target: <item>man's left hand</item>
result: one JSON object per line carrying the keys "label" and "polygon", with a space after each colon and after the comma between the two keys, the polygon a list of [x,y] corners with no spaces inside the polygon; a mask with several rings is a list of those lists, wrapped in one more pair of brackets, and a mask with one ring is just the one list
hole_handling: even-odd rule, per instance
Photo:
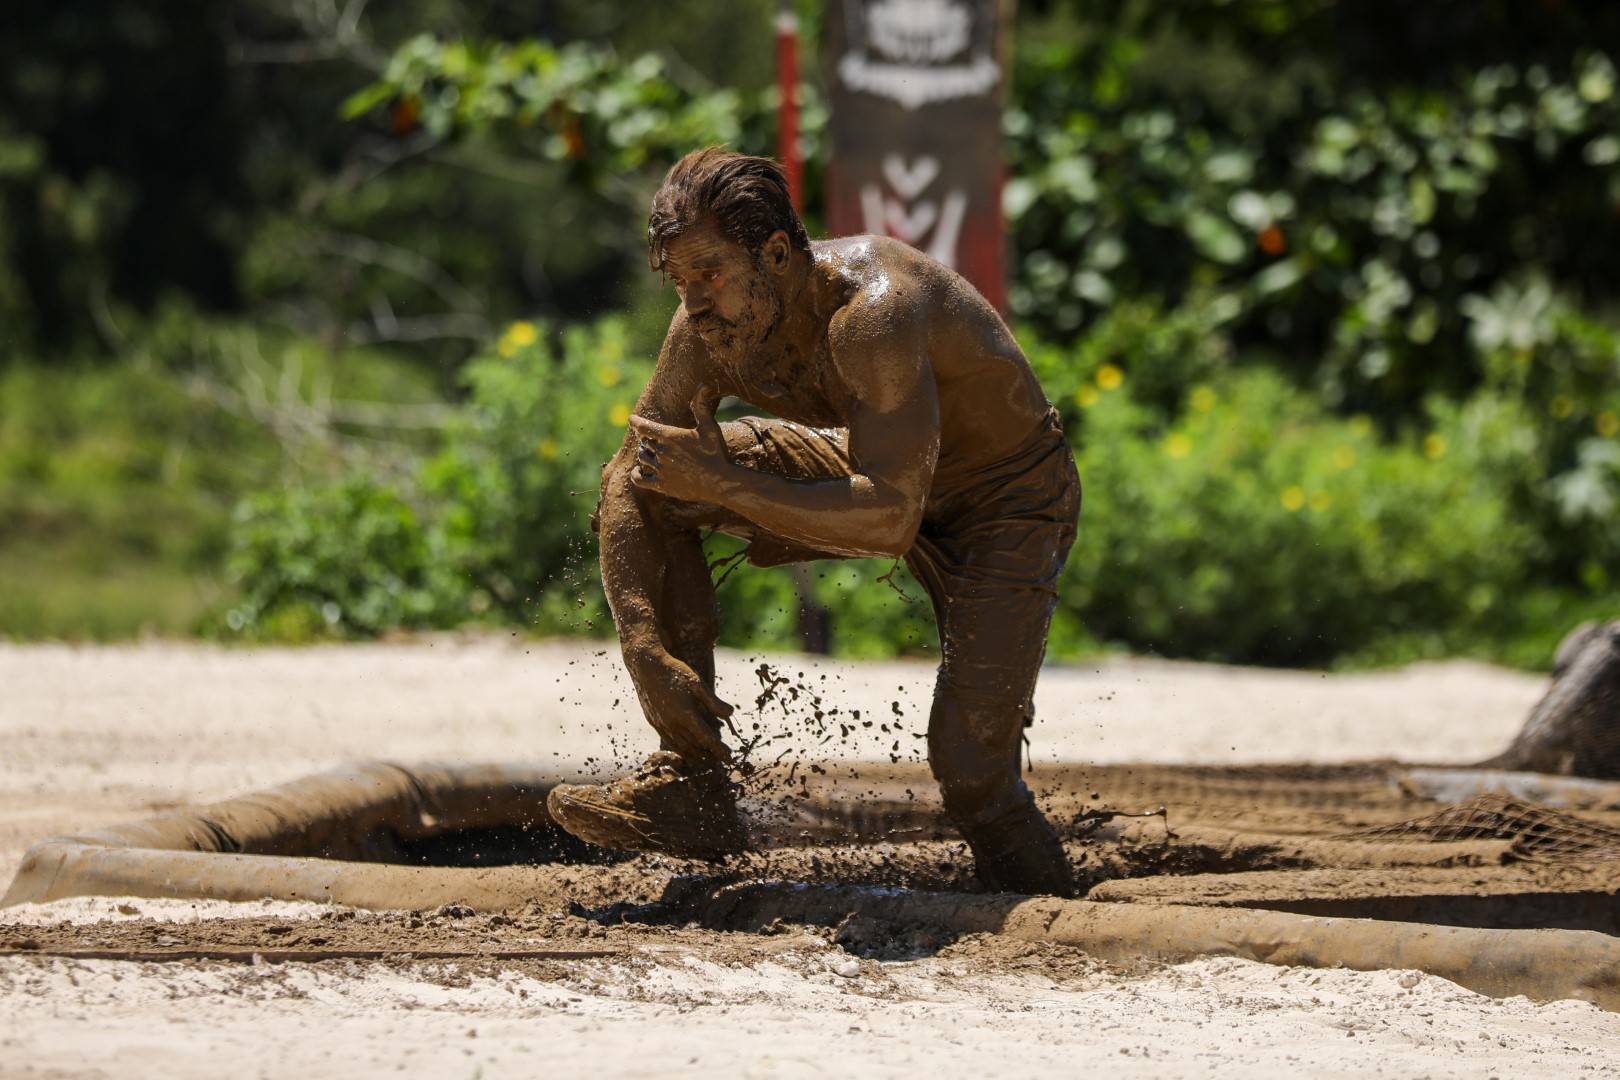
{"label": "man's left hand", "polygon": [[713,400],[710,391],[705,387],[700,389],[691,404],[696,426],[690,429],[674,427],[633,414],[628,421],[640,440],[636,464],[631,473],[631,480],[639,487],[677,499],[694,502],[714,502],[719,483],[733,467],[726,450],[724,435],[713,414]]}

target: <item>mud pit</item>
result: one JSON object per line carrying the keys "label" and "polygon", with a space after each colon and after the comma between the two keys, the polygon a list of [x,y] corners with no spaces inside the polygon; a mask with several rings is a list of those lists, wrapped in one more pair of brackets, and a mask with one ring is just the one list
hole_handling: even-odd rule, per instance
{"label": "mud pit", "polygon": [[[767,925],[757,932],[604,920],[540,909],[481,914],[451,905],[384,914],[325,904],[124,898],[76,898],[0,910],[0,940],[42,948],[0,960],[0,1074],[216,1077],[228,1061],[265,1075],[527,1075],[543,1060],[548,1071],[648,1075],[690,1071],[813,1076],[836,1068],[864,1075],[1068,1075],[1097,1068],[1120,1077],[1354,1075],[1376,1070],[1437,1077],[1610,1075],[1620,1048],[1620,1017],[1584,1002],[1485,997],[1402,964],[1385,971],[1306,969],[1220,956],[1180,963],[1105,960],[1073,946],[974,932],[946,942],[901,924]],[[138,821],[316,775],[347,759],[522,761],[548,746],[563,773],[619,768],[650,750],[624,681],[590,645],[441,639],[413,644],[241,650],[162,644],[118,648],[0,647],[0,889],[38,839]],[[1342,774],[1345,758],[1384,754],[1437,762],[1478,761],[1506,745],[1542,692],[1544,679],[1471,664],[1427,665],[1397,672],[1326,676],[1123,659],[1044,672],[1033,739],[1037,787],[1062,759],[1109,762],[1067,793],[1074,805],[1147,808],[1164,800],[1178,835],[1197,818],[1214,830],[1323,837],[1472,798],[1457,768],[1413,780],[1431,799],[1350,814],[1333,784],[1257,798],[1239,760],[1318,762],[1283,773]],[[931,663],[803,663],[867,716],[889,716],[898,700],[910,731],[933,686]],[[845,764],[888,766],[889,739],[820,762],[841,783]],[[1128,852],[1139,829],[1146,865],[1160,819],[1107,822]],[[758,659],[721,652],[723,685],[752,688]],[[47,955],[75,948],[172,958],[134,963]],[[585,953],[578,958],[478,958],[471,951]],[[643,861],[580,872],[642,868],[649,877],[680,868]],[[1100,888],[1145,888],[1155,877],[1112,878]],[[590,762],[605,740],[617,740],[614,763]],[[1601,802],[1586,794],[1567,807],[1584,817]],[[1548,801],[1543,783],[1518,789],[1520,798]],[[235,959],[180,959],[229,947]],[[1221,767],[1187,770],[1160,763],[1196,760]],[[799,730],[767,714],[764,730]],[[1300,827],[1292,807],[1316,808]]]}
{"label": "mud pit", "polygon": [[[1084,902],[982,894],[920,767],[853,766],[801,776],[796,768],[756,773],[749,786],[768,795],[746,801],[758,852],[719,865],[611,852],[577,842],[548,821],[544,793],[566,776],[513,766],[401,766],[381,763],[308,778],[246,797],[38,845],[28,853],[4,901],[8,905],[84,895],[315,901],[361,908],[572,916],[600,925],[685,926],[758,934],[787,924],[831,927],[853,952],[890,959],[921,956],[970,934],[991,933],[1123,961],[1229,955],[1310,966],[1417,967],[1493,996],[1576,997],[1620,1009],[1620,785],[1551,783],[1530,775],[1457,774],[1379,763],[1323,767],[1067,767],[1042,770],[1043,800],[1086,891]],[[487,961],[568,959],[547,949],[504,947],[497,936],[460,951],[417,940],[394,951]],[[260,959],[381,959],[385,952],[335,944],[330,933],[311,952],[258,941]],[[117,940],[73,944],[31,938],[0,950],[116,958]],[[173,959],[252,959],[253,942],[213,948],[177,941]],[[1583,805],[1579,817],[1503,795],[1539,784],[1543,797]],[[1496,788],[1442,809],[1416,792],[1435,783],[1450,791]],[[133,949],[142,960],[162,961],[162,950]]]}

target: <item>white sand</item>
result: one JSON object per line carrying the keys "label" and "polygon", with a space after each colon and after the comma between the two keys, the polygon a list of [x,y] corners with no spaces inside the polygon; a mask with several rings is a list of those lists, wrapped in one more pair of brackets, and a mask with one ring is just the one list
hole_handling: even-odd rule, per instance
{"label": "white sand", "polygon": [[130,922],[145,920],[176,924],[199,923],[217,919],[272,917],[282,921],[315,919],[335,909],[333,905],[306,902],[265,899],[250,902],[132,897],[77,897],[46,903],[26,903],[0,909],[0,923],[18,926],[51,926]]}
{"label": "white sand", "polygon": [[[1115,1076],[1620,1076],[1620,1017],[1581,1003],[1495,1002],[1440,980],[1395,972],[1308,971],[1213,959],[1124,978],[1094,971],[1060,978],[1029,972],[971,970],[946,957],[890,965],[864,961],[853,980],[828,970],[837,951],[812,942],[770,960],[723,967],[699,956],[581,961],[563,981],[447,975],[446,967],[163,965],[39,960],[0,960],[0,1076],[425,1075],[666,1075],[673,1073],[936,1075],[1073,1074],[1102,1069]],[[430,644],[248,651],[175,644],[104,648],[0,647],[0,880],[7,880],[27,842],[180,803],[218,798],[357,759],[583,760],[612,738],[625,761],[650,748],[615,662],[589,646],[441,640]],[[1517,729],[1543,681],[1471,664],[1428,665],[1393,674],[1330,676],[1121,661],[1047,672],[1038,701],[1036,758],[1111,761],[1327,761],[1376,756],[1462,762],[1494,752]],[[922,730],[932,673],[928,664],[818,665],[783,657],[838,703],[888,717],[899,700],[908,727]],[[18,911],[30,924],[67,919],[311,914],[304,907],[80,899]],[[758,691],[746,657],[724,656],[722,692],[742,706]]]}
{"label": "white sand", "polygon": [[969,975],[948,959],[861,965],[861,975],[842,979],[810,948],[738,968],[680,956],[653,966],[582,960],[558,983],[519,976],[448,978],[445,965],[422,964],[405,972],[379,965],[142,967],[108,962],[29,961],[0,965],[0,1074],[159,1076],[429,1076],[919,1076],[1347,1076],[1372,1074],[1441,1077],[1613,1076],[1620,1057],[1620,1019],[1578,1002],[1543,1005],[1481,998],[1443,981],[1400,972],[1301,971],[1227,959],[1190,962],[1144,978],[1050,978],[1035,974]]}

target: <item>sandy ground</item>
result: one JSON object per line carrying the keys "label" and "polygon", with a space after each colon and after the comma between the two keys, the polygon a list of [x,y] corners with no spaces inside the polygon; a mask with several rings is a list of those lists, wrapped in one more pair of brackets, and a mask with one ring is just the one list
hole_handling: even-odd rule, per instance
{"label": "sandy ground", "polygon": [[[266,965],[0,959],[0,1076],[395,1075],[512,1076],[574,1065],[614,1076],[726,1070],[748,1075],[805,1075],[836,1069],[875,1075],[1058,1074],[1101,1068],[1123,1076],[1283,1075],[1528,1076],[1563,1074],[1620,1076],[1620,1017],[1577,1002],[1495,1001],[1413,972],[1306,971],[1222,959],[1118,971],[1076,955],[966,942],[924,959],[890,962],[852,958],[820,936],[733,943],[693,936],[656,948],[628,944],[618,956],[507,970],[447,963]],[[358,759],[630,761],[651,747],[613,657],[585,645],[443,640],[423,644],[249,651],[166,644],[114,648],[0,647],[0,880],[8,880],[28,842],[186,802],[219,798]],[[1470,664],[1429,665],[1393,673],[1333,677],[1127,660],[1046,672],[1039,696],[1034,761],[1164,762],[1329,761],[1386,756],[1440,762],[1473,760],[1500,749],[1541,691],[1542,679]],[[822,664],[766,658],[842,705],[924,726],[932,671],[928,664]],[[306,906],[79,901],[0,913],[0,923],[98,919],[323,918]],[[757,692],[756,657],[723,656],[721,692],[747,710]],[[882,758],[890,745],[875,739],[848,752]],[[767,709],[762,724],[788,725]]]}

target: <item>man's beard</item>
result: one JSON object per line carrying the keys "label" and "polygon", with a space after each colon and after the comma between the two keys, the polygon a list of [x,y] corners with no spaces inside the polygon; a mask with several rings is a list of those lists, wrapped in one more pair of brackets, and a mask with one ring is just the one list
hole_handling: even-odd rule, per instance
{"label": "man's beard", "polygon": [[711,355],[735,365],[744,362],[765,343],[782,319],[783,302],[761,274],[749,282],[744,312],[734,321],[723,319],[711,313],[696,317],[692,320]]}

